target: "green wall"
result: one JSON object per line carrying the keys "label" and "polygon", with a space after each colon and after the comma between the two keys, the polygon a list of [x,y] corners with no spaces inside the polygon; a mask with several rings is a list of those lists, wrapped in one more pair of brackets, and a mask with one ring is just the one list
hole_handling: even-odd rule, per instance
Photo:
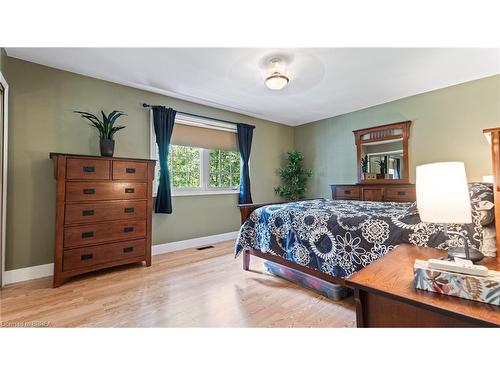
{"label": "green wall", "polygon": [[491,175],[491,162],[489,146],[481,131],[485,128],[500,126],[500,75],[497,75],[406,98],[346,114],[307,124],[295,128],[295,147],[304,153],[306,166],[313,169],[314,175],[309,184],[309,197],[330,197],[329,183],[357,183],[357,164],[353,130],[384,124],[408,120],[413,122],[410,132],[409,144],[410,180],[414,182],[415,166],[431,162],[456,160],[465,162],[467,176],[470,181],[480,181],[483,175]]}
{"label": "green wall", "polygon": [[[278,124],[188,102],[11,58],[7,58],[7,75],[10,87],[9,167],[6,268],[8,270],[53,262],[55,202],[55,184],[51,162],[48,158],[49,151],[99,155],[97,133],[71,111],[76,110],[95,112],[102,109],[107,112],[116,109],[122,110],[128,114],[123,123],[128,127],[116,136],[116,156],[149,158],[149,112],[141,107],[142,102],[166,105],[179,110],[255,125],[251,162],[252,194],[256,202],[276,200],[273,189],[280,182],[275,172],[281,163],[283,154],[293,148],[293,128]],[[237,195],[223,195],[173,197],[173,215],[153,215],[153,242],[157,244],[234,231],[239,228],[239,212],[236,206]]]}

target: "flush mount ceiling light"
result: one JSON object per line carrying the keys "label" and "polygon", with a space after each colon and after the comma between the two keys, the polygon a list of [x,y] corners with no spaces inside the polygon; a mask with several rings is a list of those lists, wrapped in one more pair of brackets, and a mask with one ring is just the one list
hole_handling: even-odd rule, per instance
{"label": "flush mount ceiling light", "polygon": [[273,72],[270,76],[266,78],[265,83],[268,88],[274,90],[278,90],[282,89],[287,85],[289,81],[288,77],[278,72]]}
{"label": "flush mount ceiling light", "polygon": [[289,82],[289,78],[282,72],[283,68],[281,66],[281,60],[276,58],[271,60],[271,67],[270,71],[272,73],[265,79],[265,84],[269,89],[274,90],[279,90],[284,88]]}

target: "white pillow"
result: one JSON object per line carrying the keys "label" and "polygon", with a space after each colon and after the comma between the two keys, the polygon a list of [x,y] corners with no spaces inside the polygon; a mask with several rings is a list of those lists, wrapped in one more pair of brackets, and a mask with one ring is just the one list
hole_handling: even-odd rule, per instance
{"label": "white pillow", "polygon": [[491,224],[494,220],[494,205],[492,202],[488,201],[481,201],[476,204],[476,209],[479,213],[480,217],[480,222],[482,226],[486,226]]}

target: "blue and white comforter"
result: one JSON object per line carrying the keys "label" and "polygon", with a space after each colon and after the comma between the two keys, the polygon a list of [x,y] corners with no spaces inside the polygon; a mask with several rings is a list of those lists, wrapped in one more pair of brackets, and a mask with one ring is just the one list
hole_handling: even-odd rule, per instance
{"label": "blue and white comforter", "polygon": [[[320,199],[265,206],[254,211],[242,226],[236,243],[235,256],[245,250],[252,249],[282,257],[295,263],[335,276],[345,278],[381,257],[398,245],[404,243],[446,249],[460,244],[460,237],[452,235],[446,236],[441,225],[421,222],[415,204],[406,203],[355,201]],[[465,234],[471,247],[479,250],[482,239],[482,229],[478,212],[472,209],[473,223],[449,225],[449,229]],[[491,186],[476,183],[475,190],[471,188],[472,207],[476,198],[483,200]]]}

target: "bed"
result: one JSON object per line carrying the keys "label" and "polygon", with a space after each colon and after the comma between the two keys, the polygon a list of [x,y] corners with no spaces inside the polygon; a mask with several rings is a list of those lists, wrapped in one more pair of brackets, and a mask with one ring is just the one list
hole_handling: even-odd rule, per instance
{"label": "bed", "polygon": [[[420,222],[416,203],[404,203],[316,199],[286,203],[259,205],[240,205],[243,222],[235,245],[235,256],[243,255],[243,268],[248,270],[251,254],[314,276],[326,281],[344,285],[344,279],[386,254],[399,244],[406,243],[446,250],[450,246],[457,246],[461,239],[455,235],[447,236],[442,225]],[[472,209],[473,223],[452,225],[448,229],[465,234],[471,247],[480,250],[483,240],[483,227],[481,223],[481,202],[493,200],[493,185],[483,183],[471,183],[469,187]]]}

